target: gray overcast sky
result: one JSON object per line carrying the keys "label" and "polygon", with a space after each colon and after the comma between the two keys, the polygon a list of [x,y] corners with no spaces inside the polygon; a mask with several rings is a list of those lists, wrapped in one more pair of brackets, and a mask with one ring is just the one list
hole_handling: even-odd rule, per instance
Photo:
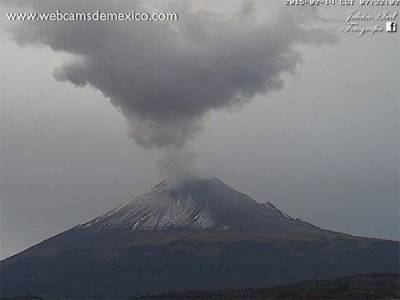
{"label": "gray overcast sky", "polygon": [[[395,239],[400,239],[399,225],[399,35],[384,33],[362,37],[337,32],[341,40],[333,45],[301,47],[304,63],[298,67],[295,76],[286,75],[284,88],[265,95],[260,95],[242,108],[233,112],[219,111],[208,114],[202,131],[190,142],[190,146],[197,155],[200,168],[207,174],[218,177],[235,188],[261,202],[271,201],[290,214],[326,228],[358,235]],[[18,46],[2,31],[0,36],[1,52],[1,192],[1,258],[12,255],[52,235],[98,215],[149,189],[159,181],[159,174],[152,153],[143,149],[127,136],[125,119],[100,92],[92,88],[77,88],[66,82],[55,81],[52,71],[69,56],[65,53],[56,53],[46,47]],[[323,12],[331,18],[341,19],[347,10],[338,8]],[[209,6],[210,10],[225,10],[224,2],[220,2],[219,7]],[[338,20],[330,25],[338,31],[340,24]],[[4,8],[0,14],[4,20]]]}

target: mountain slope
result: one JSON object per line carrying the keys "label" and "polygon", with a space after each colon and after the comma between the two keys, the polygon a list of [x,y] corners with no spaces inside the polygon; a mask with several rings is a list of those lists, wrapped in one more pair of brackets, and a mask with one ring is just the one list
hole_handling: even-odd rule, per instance
{"label": "mountain slope", "polygon": [[355,237],[322,229],[298,219],[288,216],[270,203],[260,204],[226,185],[217,179],[188,181],[176,187],[161,183],[148,193],[106,214],[64,232],[1,262],[1,288],[3,296],[13,296],[23,294],[33,294],[45,297],[74,298],[115,298],[187,289],[209,289],[262,287],[308,279],[317,279],[356,273],[387,272],[398,273],[399,257],[399,242]]}

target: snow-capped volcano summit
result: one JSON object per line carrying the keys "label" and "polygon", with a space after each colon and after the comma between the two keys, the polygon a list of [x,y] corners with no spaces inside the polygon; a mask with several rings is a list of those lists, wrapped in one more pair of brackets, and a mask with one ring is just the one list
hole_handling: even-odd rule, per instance
{"label": "snow-capped volcano summit", "polygon": [[216,228],[220,225],[215,218],[211,210],[208,202],[201,199],[195,199],[191,193],[183,193],[184,186],[174,187],[165,182],[162,182],[157,185],[149,192],[97,218],[83,225],[83,227],[91,227],[99,229],[128,229],[132,231],[137,230],[165,230],[169,228],[192,228],[207,229]]}
{"label": "snow-capped volcano summit", "polygon": [[149,192],[79,227],[99,231],[108,230],[127,230],[132,231],[151,230],[188,229],[192,230],[199,229],[233,230],[238,231],[274,231],[279,232],[304,230],[308,231],[319,230],[319,228],[298,219],[293,218],[276,208],[272,203],[260,204],[249,197],[231,188],[218,179],[192,179],[177,185],[170,185],[164,181],[157,185]]}

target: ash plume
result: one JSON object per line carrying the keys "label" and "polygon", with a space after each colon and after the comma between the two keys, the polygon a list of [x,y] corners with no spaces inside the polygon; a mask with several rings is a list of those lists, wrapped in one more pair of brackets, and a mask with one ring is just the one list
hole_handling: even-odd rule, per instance
{"label": "ash plume", "polygon": [[[21,22],[12,26],[10,31],[17,44],[45,45],[56,51],[72,54],[72,59],[55,68],[54,76],[57,80],[69,82],[79,87],[90,86],[100,91],[126,117],[129,128],[128,134],[142,147],[154,150],[158,153],[166,153],[160,163],[163,170],[178,166],[180,148],[184,147],[188,139],[201,129],[203,117],[210,111],[244,104],[257,95],[283,88],[282,73],[294,72],[302,57],[296,46],[300,44],[318,44],[335,41],[334,36],[315,26],[318,18],[314,10],[284,11],[263,20],[257,19],[255,5],[246,4],[234,15],[229,16],[191,8],[187,3],[181,5],[173,4],[173,10],[179,12],[179,21],[169,22]],[[153,11],[143,3],[135,1],[87,1],[83,3],[73,2],[73,9],[68,1],[32,1],[16,2],[37,12],[61,11],[91,12],[97,9],[106,12]],[[192,168],[183,166],[191,162],[187,155],[183,155],[178,173]],[[164,7],[160,11],[172,11]],[[179,155],[170,155],[172,151]]]}

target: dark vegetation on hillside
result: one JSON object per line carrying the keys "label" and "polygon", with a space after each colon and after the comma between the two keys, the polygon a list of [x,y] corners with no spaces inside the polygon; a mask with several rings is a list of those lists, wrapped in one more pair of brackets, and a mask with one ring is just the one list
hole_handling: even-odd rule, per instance
{"label": "dark vegetation on hillside", "polygon": [[274,287],[257,289],[243,289],[237,290],[231,289],[227,290],[187,291],[169,293],[155,296],[151,295],[134,299],[237,299],[305,299],[309,300],[314,299],[400,299],[400,274],[364,274],[362,275],[349,276],[328,280],[320,280],[306,281],[293,284]]}

